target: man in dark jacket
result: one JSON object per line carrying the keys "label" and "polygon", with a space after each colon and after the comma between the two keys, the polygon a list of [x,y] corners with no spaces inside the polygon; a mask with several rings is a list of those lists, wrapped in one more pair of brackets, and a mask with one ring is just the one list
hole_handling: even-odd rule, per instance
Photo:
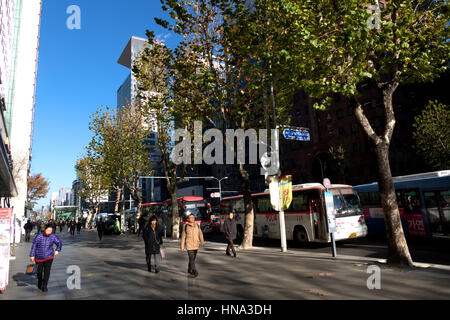
{"label": "man in dark jacket", "polygon": [[[38,288],[42,290],[43,292],[47,292],[47,286],[50,275],[51,268],[54,257],[58,255],[62,248],[62,244],[59,238],[53,232],[53,224],[50,223],[45,226],[45,230],[43,233],[39,233],[35,238],[30,252],[30,259],[33,263],[36,262],[38,266],[37,272],[38,282]],[[53,245],[57,245],[56,252],[54,249]]]}
{"label": "man in dark jacket", "polygon": [[77,227],[77,234],[80,234],[82,226],[82,222],[80,221],[78,221],[76,225]]}
{"label": "man in dark jacket", "polygon": [[233,242],[236,238],[237,234],[237,226],[236,222],[233,218],[234,216],[234,212],[230,212],[228,217],[224,222],[224,234],[227,240],[228,244],[226,251],[226,255],[231,255],[230,253],[230,249],[232,250],[234,257],[236,257],[236,253]]}
{"label": "man in dark jacket", "polygon": [[[162,229],[157,222],[157,216],[152,216],[149,221],[146,225],[143,230],[143,238],[145,245],[146,260],[148,267],[148,271],[151,272],[153,266],[157,274],[160,270],[159,262],[160,258],[160,247],[163,243],[162,239],[163,235]],[[153,264],[151,263],[153,259]]]}
{"label": "man in dark jacket", "polygon": [[141,215],[139,219],[138,220],[138,228],[139,226],[138,235],[137,233],[138,237],[144,229],[145,223],[145,218]]}
{"label": "man in dark jacket", "polygon": [[28,219],[26,224],[24,225],[25,235],[25,241],[28,242],[30,241],[30,237],[32,229],[33,229],[33,225],[30,220],[31,219]]}
{"label": "man in dark jacket", "polygon": [[102,239],[104,228],[103,222],[101,217],[100,219],[97,223],[97,226],[96,226],[98,234],[99,240],[103,240]]}

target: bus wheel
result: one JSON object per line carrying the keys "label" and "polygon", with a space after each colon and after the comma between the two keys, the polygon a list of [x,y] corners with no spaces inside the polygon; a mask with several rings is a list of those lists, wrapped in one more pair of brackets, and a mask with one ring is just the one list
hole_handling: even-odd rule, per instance
{"label": "bus wheel", "polygon": [[302,227],[297,227],[299,226],[295,227],[293,234],[293,238],[295,245],[304,245],[308,243],[308,238],[306,230]]}

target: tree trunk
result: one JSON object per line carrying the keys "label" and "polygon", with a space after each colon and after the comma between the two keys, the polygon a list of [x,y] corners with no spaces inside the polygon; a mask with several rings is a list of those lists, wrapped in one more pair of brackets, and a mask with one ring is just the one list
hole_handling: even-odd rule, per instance
{"label": "tree trunk", "polygon": [[241,178],[241,186],[243,193],[244,202],[245,210],[245,221],[244,236],[241,245],[241,249],[248,249],[252,248],[253,239],[254,221],[254,208],[252,199],[251,195],[250,184],[250,179],[248,173],[243,164],[238,164],[239,171]]}
{"label": "tree trunk", "polygon": [[117,197],[116,195],[115,206],[114,212],[116,215],[119,211],[119,207],[121,196],[121,191],[122,191],[120,187],[116,187]]}
{"label": "tree trunk", "polygon": [[180,222],[177,193],[178,187],[178,186],[173,187],[169,188],[169,192],[171,196],[172,206],[171,205],[172,215],[172,239],[176,240],[180,239],[180,227],[179,229]]}
{"label": "tree trunk", "polygon": [[355,110],[355,114],[364,131],[375,146],[375,150],[379,174],[379,190],[381,202],[385,218],[386,235],[388,247],[388,264],[407,266],[412,267],[414,266],[404,234],[397,202],[389,160],[389,149],[391,140],[395,126],[395,118],[393,108],[393,93],[399,84],[394,84],[383,90],[383,99],[386,121],[383,134],[380,137],[373,129],[363,111],[361,104],[358,101]]}
{"label": "tree trunk", "polygon": [[379,173],[379,190],[382,207],[384,212],[385,220],[386,234],[388,246],[388,263],[393,264],[404,265],[413,267],[413,263],[404,234],[397,202],[389,161],[389,145],[384,143],[376,146],[375,149],[377,158]]}

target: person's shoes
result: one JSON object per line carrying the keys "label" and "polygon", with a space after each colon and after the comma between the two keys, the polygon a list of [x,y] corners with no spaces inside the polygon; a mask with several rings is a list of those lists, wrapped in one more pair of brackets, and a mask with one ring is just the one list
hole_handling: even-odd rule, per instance
{"label": "person's shoes", "polygon": [[198,277],[198,272],[195,270],[194,269],[193,275],[194,277]]}
{"label": "person's shoes", "polygon": [[38,289],[42,289],[42,280],[38,280],[38,286],[37,284],[38,288]]}
{"label": "person's shoes", "polygon": [[152,268],[150,267],[148,267],[148,272],[152,272]]}
{"label": "person's shoes", "polygon": [[233,254],[234,258],[238,257],[237,256],[236,253]]}
{"label": "person's shoes", "polygon": [[48,290],[47,286],[42,286],[42,290],[41,288],[42,292],[48,292]]}
{"label": "person's shoes", "polygon": [[159,269],[155,269],[155,273],[159,273],[161,271]]}
{"label": "person's shoes", "polygon": [[230,256],[232,255],[228,252],[226,252],[227,257],[228,256]]}

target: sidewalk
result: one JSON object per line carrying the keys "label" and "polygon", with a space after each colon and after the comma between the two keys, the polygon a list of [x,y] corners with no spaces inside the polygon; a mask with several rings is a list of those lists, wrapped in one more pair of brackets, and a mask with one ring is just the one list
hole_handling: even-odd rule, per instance
{"label": "sidewalk", "polygon": [[[48,293],[42,293],[37,289],[35,276],[24,275],[31,244],[22,244],[17,247],[16,252],[17,259],[10,263],[10,282],[6,291],[0,295],[0,300],[19,299],[49,300],[64,299],[72,300],[129,299],[182,299],[195,300],[199,299],[238,300],[254,299],[258,300],[271,299],[419,299],[450,299],[450,267],[442,265],[420,265],[416,270],[406,270],[390,267],[374,258],[338,255],[335,259],[330,254],[305,252],[300,250],[283,253],[277,248],[259,247],[244,251],[238,249],[238,258],[225,256],[226,243],[207,242],[204,249],[200,249],[197,260],[199,278],[187,277],[187,254],[179,250],[179,242],[167,238],[164,243],[167,259],[163,260],[160,274],[147,273],[142,240],[135,235],[107,236],[100,242],[94,230],[83,230],[81,235],[73,238],[65,231],[61,236],[63,243],[62,251],[53,264]],[[71,265],[78,265],[81,270],[81,290],[68,290],[66,268]],[[368,290],[367,283],[369,265],[378,265],[381,270],[381,290]]]}

